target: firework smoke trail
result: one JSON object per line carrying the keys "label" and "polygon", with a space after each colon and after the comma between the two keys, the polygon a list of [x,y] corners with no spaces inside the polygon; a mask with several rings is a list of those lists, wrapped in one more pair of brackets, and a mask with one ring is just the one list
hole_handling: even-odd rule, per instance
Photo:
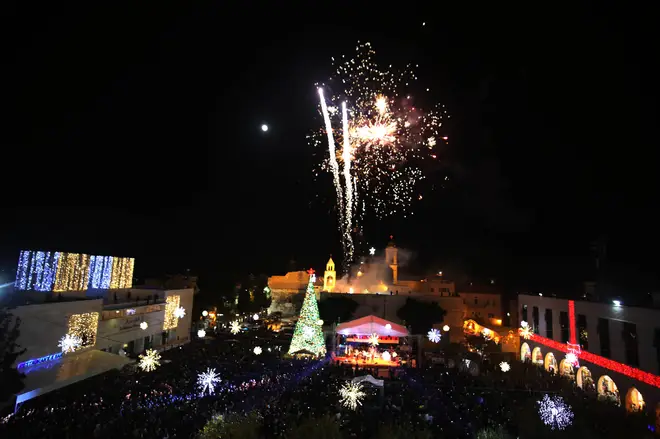
{"label": "firework smoke trail", "polygon": [[354,246],[352,236],[352,222],[353,200],[353,189],[350,171],[351,165],[351,151],[348,119],[346,103],[342,102],[343,143],[342,156],[344,167],[343,171],[344,175],[345,191],[345,228],[344,237],[347,249],[346,257],[349,261],[353,261]]}
{"label": "firework smoke trail", "polygon": [[334,136],[333,135],[331,122],[322,87],[318,89],[321,104],[322,112],[326,128],[330,166],[332,171],[334,183],[337,195],[340,224],[344,230],[342,242],[345,258],[344,264],[346,267],[349,262],[348,243],[345,237],[345,233],[344,203],[343,196],[339,174],[339,169],[336,156]]}

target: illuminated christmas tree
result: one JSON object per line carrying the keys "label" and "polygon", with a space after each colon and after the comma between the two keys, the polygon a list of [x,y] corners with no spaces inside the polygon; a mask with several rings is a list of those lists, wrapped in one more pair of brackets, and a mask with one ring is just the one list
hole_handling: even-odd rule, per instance
{"label": "illuminated christmas tree", "polygon": [[307,271],[310,275],[305,297],[292,339],[288,354],[303,352],[308,352],[318,356],[324,355],[326,351],[322,329],[322,322],[319,317],[319,313],[314,288],[315,277],[313,268]]}

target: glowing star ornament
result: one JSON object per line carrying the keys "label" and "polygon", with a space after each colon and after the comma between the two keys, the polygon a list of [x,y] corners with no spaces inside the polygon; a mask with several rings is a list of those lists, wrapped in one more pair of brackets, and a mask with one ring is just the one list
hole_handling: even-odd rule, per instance
{"label": "glowing star ornament", "polygon": [[143,322],[140,323],[140,327],[142,330],[146,330],[148,327],[148,323],[143,321]]}
{"label": "glowing star ornament", "polygon": [[578,361],[578,359],[575,353],[572,353],[570,352],[566,354],[565,357],[566,362],[574,366],[577,364],[579,364]]}
{"label": "glowing star ornament", "polygon": [[177,307],[174,312],[174,316],[179,319],[182,319],[186,314],[186,312],[184,308],[182,307]]}
{"label": "glowing star ornament", "polygon": [[370,335],[368,341],[372,346],[376,346],[379,345],[379,338],[378,334],[374,333]]}
{"label": "glowing star ornament", "polygon": [[259,320],[259,316],[256,312],[252,317],[254,321],[258,321]]}
{"label": "glowing star ornament", "polygon": [[343,406],[350,409],[355,410],[357,409],[358,405],[362,405],[362,399],[367,395],[363,392],[361,383],[355,383],[347,382],[339,389],[340,401]]}
{"label": "glowing star ornament", "polygon": [[543,423],[551,428],[551,430],[563,430],[570,426],[572,423],[574,415],[570,406],[565,403],[562,397],[558,396],[551,397],[546,394],[541,401],[537,401],[539,415]]}
{"label": "glowing star ornament", "polygon": [[502,372],[507,372],[510,370],[510,366],[508,362],[501,362],[499,365]]}
{"label": "glowing star ornament", "polygon": [[531,339],[533,335],[533,333],[531,329],[526,321],[521,321],[521,326],[519,329],[519,335],[525,339]]}
{"label": "glowing star ornament", "polygon": [[63,353],[70,353],[75,351],[81,346],[82,342],[81,338],[74,336],[70,334],[67,334],[59,340],[58,347],[60,347]]}
{"label": "glowing star ornament", "polygon": [[207,392],[210,396],[214,393],[215,385],[220,382],[219,376],[215,371],[215,369],[207,368],[207,371],[199,374],[197,380],[197,385],[200,390],[200,394],[203,395]]}
{"label": "glowing star ornament", "polygon": [[429,331],[428,330],[427,336],[430,341],[434,343],[438,343],[441,339],[441,335],[440,331],[434,328]]}
{"label": "glowing star ornament", "polygon": [[376,249],[373,247],[372,246],[369,250],[369,254],[373,256],[374,254],[375,256]]}
{"label": "glowing star ornament", "polygon": [[235,335],[239,333],[241,328],[240,325],[240,323],[236,320],[234,321],[232,321],[230,325],[231,327],[230,332]]}
{"label": "glowing star ornament", "polygon": [[145,355],[139,355],[139,366],[143,371],[148,372],[155,370],[160,364],[160,360],[161,356],[158,352],[152,349],[150,349],[145,352]]}
{"label": "glowing star ornament", "polygon": [[197,332],[197,336],[200,338],[204,338],[206,335],[206,331],[203,329],[199,329]]}
{"label": "glowing star ornament", "polygon": [[262,348],[258,346],[256,346],[253,350],[254,354],[256,355],[260,355],[262,352]]}

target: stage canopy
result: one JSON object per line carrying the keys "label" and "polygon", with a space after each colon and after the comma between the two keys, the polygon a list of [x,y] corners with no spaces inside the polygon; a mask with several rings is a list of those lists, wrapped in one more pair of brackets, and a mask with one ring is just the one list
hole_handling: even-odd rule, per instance
{"label": "stage canopy", "polygon": [[403,337],[408,336],[408,330],[403,326],[372,315],[371,315],[337,325],[336,332],[343,335],[370,335],[375,333],[381,336]]}

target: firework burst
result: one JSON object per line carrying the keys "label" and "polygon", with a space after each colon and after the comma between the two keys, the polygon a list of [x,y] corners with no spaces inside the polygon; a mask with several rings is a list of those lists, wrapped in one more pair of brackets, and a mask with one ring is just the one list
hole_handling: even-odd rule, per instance
{"label": "firework burst", "polygon": [[323,118],[323,128],[310,136],[312,144],[323,147],[326,152],[321,168],[331,173],[336,192],[343,246],[348,263],[353,259],[353,245],[352,234],[366,213],[373,213],[380,218],[397,213],[410,214],[413,201],[422,198],[417,185],[424,177],[424,171],[430,163],[438,161],[438,155],[448,140],[440,131],[444,117],[449,117],[442,106],[436,105],[425,111],[416,105],[414,91],[418,91],[417,76],[410,65],[399,71],[381,67],[374,60],[375,53],[369,43],[357,44],[355,58],[342,58],[340,62],[332,61],[336,71],[327,83],[319,84],[320,112]]}
{"label": "firework burst", "polygon": [[353,410],[357,409],[358,405],[362,405],[362,400],[366,394],[362,390],[362,385],[359,383],[355,383],[347,382],[339,389],[340,401],[343,406],[349,408]]}

